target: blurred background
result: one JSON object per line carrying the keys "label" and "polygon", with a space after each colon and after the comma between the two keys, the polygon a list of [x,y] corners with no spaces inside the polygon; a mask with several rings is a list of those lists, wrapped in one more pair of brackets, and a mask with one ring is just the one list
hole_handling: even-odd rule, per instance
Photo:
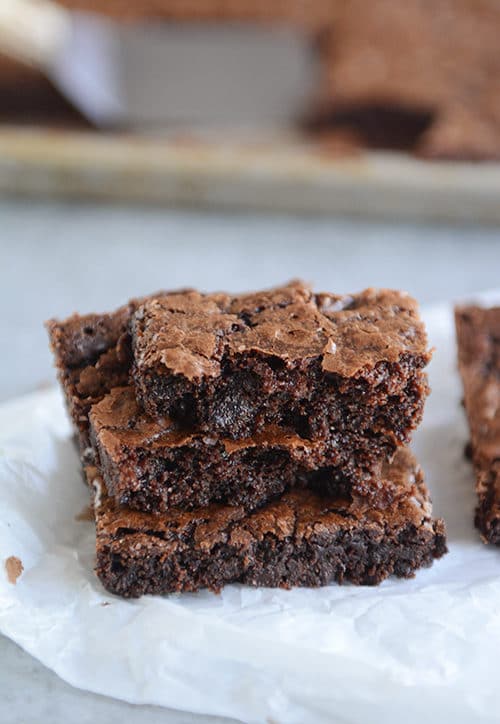
{"label": "blurred background", "polygon": [[[129,297],[180,286],[236,291],[278,284],[300,276],[320,289],[343,293],[374,285],[407,289],[424,305],[452,301],[500,285],[500,0],[333,0],[265,2],[261,0],[62,0],[0,0],[0,316],[4,333],[0,401],[55,383],[43,322],[50,317],[114,309]],[[85,722],[126,718],[131,722],[200,722],[208,719],[127,705],[71,689],[10,642],[0,638],[0,722]]]}
{"label": "blurred background", "polygon": [[83,0],[2,0],[0,7],[0,191],[27,197],[89,199],[204,209],[245,210],[449,222],[499,223],[500,94],[498,93],[500,0],[373,0],[282,0],[270,4],[261,0],[145,0],[138,2]]}

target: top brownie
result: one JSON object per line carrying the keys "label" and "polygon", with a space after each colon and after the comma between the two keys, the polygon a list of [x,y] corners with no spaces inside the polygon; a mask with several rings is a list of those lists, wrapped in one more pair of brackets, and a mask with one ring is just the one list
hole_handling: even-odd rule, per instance
{"label": "top brownie", "polygon": [[420,421],[428,388],[424,368],[430,358],[423,324],[419,319],[416,302],[406,294],[398,291],[369,289],[354,295],[315,294],[302,282],[293,282],[281,288],[245,295],[203,294],[193,291],[147,299],[133,314],[131,320],[133,375],[138,397],[146,411],[157,418],[167,416],[183,426],[221,434],[231,438],[250,437],[268,424],[286,427],[307,438],[325,437],[333,427],[340,433],[338,443],[342,445],[341,430],[359,430],[360,434],[387,435],[398,444],[407,443],[411,431]]}

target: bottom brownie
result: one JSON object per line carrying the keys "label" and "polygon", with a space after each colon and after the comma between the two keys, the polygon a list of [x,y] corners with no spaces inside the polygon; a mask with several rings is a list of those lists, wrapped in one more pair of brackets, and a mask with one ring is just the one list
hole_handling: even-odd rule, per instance
{"label": "bottom brownie", "polygon": [[249,585],[289,588],[293,586],[321,586],[333,583],[377,584],[392,574],[410,578],[419,567],[427,566],[446,552],[445,526],[443,520],[432,520],[430,501],[421,470],[409,450],[401,450],[387,472],[401,477],[405,492],[392,506],[380,512],[359,500],[350,501],[325,497],[308,490],[286,492],[281,498],[248,515],[242,507],[213,505],[190,512],[175,510],[158,516],[117,506],[107,496],[98,468],[87,466],[86,473],[93,492],[96,523],[97,574],[106,589],[124,597],[197,590],[203,588],[219,591],[225,584],[237,582]]}

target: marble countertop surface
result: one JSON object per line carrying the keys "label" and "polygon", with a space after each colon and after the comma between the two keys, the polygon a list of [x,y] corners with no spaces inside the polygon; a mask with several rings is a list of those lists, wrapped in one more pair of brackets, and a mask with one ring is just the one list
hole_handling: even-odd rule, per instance
{"label": "marble countertop surface", "polygon": [[[64,316],[76,310],[83,312],[107,310],[136,295],[162,288],[194,286],[204,289],[240,290],[271,285],[299,276],[326,290],[345,292],[372,286],[404,287],[424,304],[456,298],[500,285],[500,229],[472,225],[458,227],[359,222],[353,220],[299,217],[202,214],[154,209],[0,200],[0,317],[3,331],[2,372],[0,379],[0,400],[5,400],[55,382],[42,321],[52,316]],[[0,723],[5,724],[84,724],[96,722],[138,724],[193,724],[228,721],[173,712],[153,707],[137,707],[72,688],[8,640],[0,636]]]}

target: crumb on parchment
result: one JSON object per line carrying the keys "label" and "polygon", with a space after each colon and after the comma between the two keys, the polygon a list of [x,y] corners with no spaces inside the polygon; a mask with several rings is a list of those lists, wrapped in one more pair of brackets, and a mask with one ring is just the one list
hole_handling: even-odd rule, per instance
{"label": "crumb on parchment", "polygon": [[7,575],[8,580],[11,584],[15,585],[18,579],[22,573],[24,569],[22,562],[18,557],[14,556],[9,556],[5,561],[5,568]]}

